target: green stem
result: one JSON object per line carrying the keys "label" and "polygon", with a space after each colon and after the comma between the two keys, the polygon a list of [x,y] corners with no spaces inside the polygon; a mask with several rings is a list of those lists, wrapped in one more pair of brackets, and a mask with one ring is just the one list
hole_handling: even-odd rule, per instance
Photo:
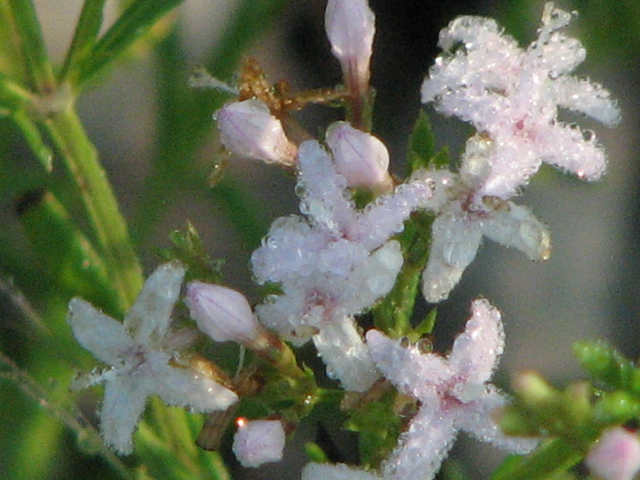
{"label": "green stem", "polygon": [[44,125],[59,151],[62,159],[74,178],[86,211],[99,248],[104,256],[111,281],[121,300],[120,307],[123,313],[133,303],[143,284],[142,270],[130,239],[125,220],[119,210],[117,202],[106,174],[99,161],[96,149],[89,139],[74,109],[70,107],[52,115],[44,121]]}

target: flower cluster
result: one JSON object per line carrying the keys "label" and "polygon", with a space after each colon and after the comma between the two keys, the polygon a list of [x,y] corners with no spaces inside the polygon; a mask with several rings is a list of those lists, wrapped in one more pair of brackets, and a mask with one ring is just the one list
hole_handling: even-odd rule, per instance
{"label": "flower cluster", "polygon": [[[456,116],[472,124],[477,132],[468,140],[458,170],[420,168],[402,182],[389,175],[389,154],[383,142],[364,128],[363,107],[369,99],[369,69],[374,33],[374,17],[365,0],[328,0],[325,21],[332,50],[343,68],[344,84],[332,93],[351,107],[349,120],[329,125],[324,140],[293,141],[285,108],[275,108],[277,100],[243,97],[224,106],[216,114],[222,144],[233,154],[277,164],[295,172],[300,214],[277,218],[250,261],[256,283],[270,286],[270,293],[253,309],[243,294],[227,287],[196,281],[187,284],[185,303],[198,328],[216,342],[233,341],[252,350],[278,370],[287,354],[296,360],[281,339],[299,346],[311,340],[326,366],[326,373],[348,391],[365,393],[378,381],[415,400],[419,409],[377,473],[340,465],[309,464],[302,479],[433,479],[461,430],[513,453],[526,453],[536,446],[536,439],[505,436],[490,413],[508,403],[506,397],[489,382],[505,346],[501,314],[484,298],[472,302],[471,317],[446,357],[389,336],[398,332],[373,329],[363,334],[359,318],[390,293],[411,256],[398,237],[414,212],[431,214],[431,231],[419,232],[431,250],[414,271],[412,298],[422,273],[422,294],[429,303],[445,300],[475,256],[484,236],[521,251],[534,261],[550,257],[550,231],[525,207],[511,202],[545,161],[591,181],[599,178],[605,170],[605,155],[592,132],[558,120],[559,107],[584,113],[610,126],[617,122],[617,105],[600,85],[568,75],[586,56],[581,43],[558,32],[573,16],[546,5],[538,38],[524,51],[490,19],[460,16],[440,33],[442,51],[422,86],[422,100],[443,114]],[[179,296],[186,268],[177,262],[164,264],[149,277],[139,298],[120,324],[79,298],[71,301],[69,320],[77,340],[112,368],[89,377],[84,386],[105,382],[106,392],[100,416],[103,439],[121,453],[132,452],[132,435],[149,395],[157,394],[168,403],[203,412],[225,410],[239,400],[237,392],[251,396],[262,387],[243,389],[223,374],[215,378],[196,371],[190,362],[191,345],[170,327],[172,310]],[[237,419],[233,450],[242,465],[252,467],[281,459],[290,420],[279,412],[267,419]],[[590,453],[590,469],[606,478],[627,479],[638,467],[637,441],[616,432],[604,435]],[[607,468],[607,459],[619,451],[629,452],[622,473]],[[373,200],[356,202],[357,194],[365,192]]]}

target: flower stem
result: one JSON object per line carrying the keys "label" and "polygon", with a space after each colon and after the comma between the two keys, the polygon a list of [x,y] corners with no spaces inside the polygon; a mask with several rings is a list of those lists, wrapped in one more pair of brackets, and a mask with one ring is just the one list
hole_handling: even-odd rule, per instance
{"label": "flower stem", "polygon": [[97,151],[87,135],[73,107],[70,106],[47,117],[43,123],[45,128],[53,140],[65,165],[71,173],[89,219],[99,249],[105,258],[110,279],[120,299],[122,312],[133,303],[143,284],[142,270],[130,239],[125,219],[120,212],[115,196],[106,174],[99,161]]}

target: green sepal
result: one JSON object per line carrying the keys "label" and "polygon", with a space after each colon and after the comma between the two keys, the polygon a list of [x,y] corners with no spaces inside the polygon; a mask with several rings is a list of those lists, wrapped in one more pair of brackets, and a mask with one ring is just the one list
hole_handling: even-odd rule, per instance
{"label": "green sepal", "polygon": [[420,110],[419,116],[414,125],[414,128],[409,139],[408,154],[408,177],[417,170],[422,169],[439,169],[448,167],[450,162],[448,148],[444,148],[436,152],[436,140],[428,116],[424,110]]}

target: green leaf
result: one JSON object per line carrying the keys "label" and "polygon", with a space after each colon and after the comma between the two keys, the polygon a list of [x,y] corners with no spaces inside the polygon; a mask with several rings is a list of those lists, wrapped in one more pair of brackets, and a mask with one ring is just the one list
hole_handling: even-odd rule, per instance
{"label": "green leaf", "polygon": [[13,14],[16,30],[19,36],[19,42],[22,55],[22,61],[25,62],[32,86],[37,91],[44,94],[48,94],[56,87],[56,82],[53,70],[46,48],[34,5],[30,0],[8,0]]}
{"label": "green leaf", "polygon": [[68,296],[75,295],[90,298],[92,302],[111,314],[119,312],[119,303],[117,295],[110,282],[107,270],[102,260],[97,254],[86,237],[75,227],[64,208],[50,193],[41,190],[30,192],[23,196],[17,208],[20,220],[24,227],[34,251],[52,278],[58,285],[60,295],[65,291]]}
{"label": "green leaf", "polygon": [[77,73],[76,67],[82,59],[86,58],[89,54],[95,43],[101,26],[103,21],[103,12],[106,0],[85,0],[75,31],[73,39],[66,56],[60,76],[60,83],[68,79],[73,82],[74,73]]}
{"label": "green leaf", "polygon": [[583,340],[574,343],[573,350],[575,355],[580,362],[583,369],[597,382],[603,384],[606,388],[613,389],[621,389],[628,390],[640,396],[640,371],[631,360],[627,359],[614,348],[602,340],[591,341],[589,340]]}
{"label": "green leaf", "polygon": [[403,250],[404,262],[395,284],[390,293],[377,305],[372,310],[375,326],[391,336],[397,338],[408,335],[411,331],[411,318],[419,288],[420,278],[428,259],[433,216],[424,212],[415,212],[405,224],[405,228],[399,238]]}
{"label": "green leaf", "polygon": [[544,444],[533,453],[525,457],[518,457],[514,456],[508,457],[498,469],[493,474],[489,480],[548,480],[561,478],[567,470],[580,462],[583,456],[582,452],[571,445],[566,441],[562,439],[555,439]]}
{"label": "green leaf", "polygon": [[28,145],[35,156],[43,166],[47,172],[51,172],[53,168],[53,152],[49,145],[46,144],[36,123],[22,110],[16,110],[11,115],[12,119],[21,130]]}
{"label": "green leaf", "polygon": [[435,154],[435,136],[433,132],[427,115],[425,111],[421,109],[419,115],[409,139],[409,147],[408,151],[409,159],[409,174],[421,168],[426,168]]}
{"label": "green leaf", "polygon": [[168,13],[182,3],[183,0],[137,0],[132,3],[116,22],[95,45],[90,54],[85,55],[78,68],[77,81],[80,85],[84,84],[122,55],[138,40],[144,37],[149,31],[154,26]]}

